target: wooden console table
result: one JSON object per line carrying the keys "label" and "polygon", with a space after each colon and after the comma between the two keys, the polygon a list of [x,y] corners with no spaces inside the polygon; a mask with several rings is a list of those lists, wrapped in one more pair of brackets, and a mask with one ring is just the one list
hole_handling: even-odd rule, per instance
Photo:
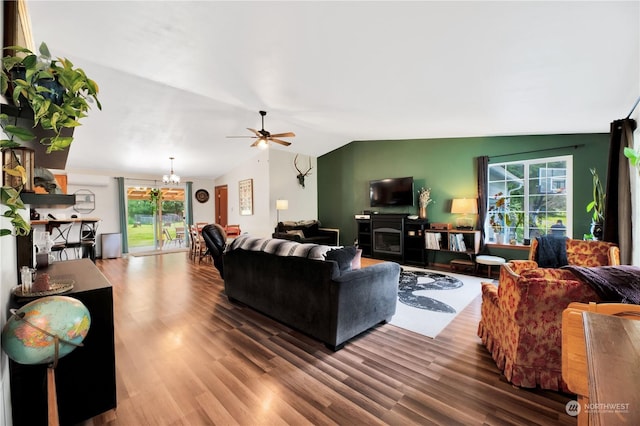
{"label": "wooden console table", "polygon": [[589,414],[589,424],[596,425],[619,425],[623,424],[640,425],[640,366],[637,362],[640,358],[640,321],[623,318],[591,312],[583,312],[583,316],[589,383],[589,405],[580,409],[588,408]]}
{"label": "wooden console table", "polygon": [[[89,310],[91,317],[91,324],[83,346],[78,348],[60,360],[56,369],[56,383],[60,425],[69,425],[81,422],[116,407],[116,384],[112,286],[91,260],[87,258],[54,263],[40,272],[46,272],[52,277],[74,280],[74,289],[62,295],[73,297],[81,301]],[[10,378],[13,419],[14,426],[27,425],[47,425],[47,402],[46,365],[22,365],[10,360]],[[14,297],[11,302],[12,308],[18,308],[31,300],[18,300]]]}

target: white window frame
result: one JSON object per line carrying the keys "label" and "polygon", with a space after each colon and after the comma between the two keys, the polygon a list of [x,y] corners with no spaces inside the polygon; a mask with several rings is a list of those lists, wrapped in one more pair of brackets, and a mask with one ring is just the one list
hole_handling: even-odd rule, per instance
{"label": "white window frame", "polygon": [[[496,243],[495,234],[493,229],[490,225],[490,220],[492,213],[491,206],[495,204],[496,199],[493,188],[500,185],[500,182],[511,182],[517,182],[520,178],[511,180],[505,177],[505,180],[491,180],[492,175],[491,170],[492,167],[502,167],[506,170],[507,166],[522,165],[524,169],[524,176],[521,180],[524,187],[523,203],[524,207],[523,239],[531,239],[530,232],[530,197],[533,195],[529,193],[530,187],[528,184],[530,180],[539,180],[540,176],[529,176],[530,164],[550,163],[564,161],[566,165],[565,188],[563,193],[566,198],[566,222],[565,224],[567,237],[573,237],[573,155],[563,155],[565,156],[548,157],[544,157],[525,160],[495,163],[489,163],[487,189],[488,193],[487,212],[487,217],[485,223],[485,234],[488,238],[488,243]],[[553,181],[557,181],[558,177],[553,176],[545,178]],[[509,244],[508,238],[505,238],[504,243]],[[509,193],[502,196],[508,197]],[[521,244],[524,241],[516,241]],[[548,232],[548,229],[542,231]]]}

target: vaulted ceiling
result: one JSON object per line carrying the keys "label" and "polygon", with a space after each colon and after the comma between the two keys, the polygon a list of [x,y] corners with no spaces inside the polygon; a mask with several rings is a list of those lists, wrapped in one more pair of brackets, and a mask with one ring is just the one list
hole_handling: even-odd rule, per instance
{"label": "vaulted ceiling", "polygon": [[27,1],[36,45],[45,40],[54,55],[67,57],[100,84],[103,111],[93,110],[77,132],[67,165],[69,171],[158,176],[167,173],[173,155],[175,171],[185,178],[213,178],[224,174],[258,153],[251,139],[228,139],[228,135],[251,135],[246,127],[261,129],[259,110],[268,110],[264,128],[274,133],[293,131],[297,136],[290,147],[272,147],[317,157],[354,140],[458,137],[496,135],[608,132],[609,121],[626,116],[640,92],[640,10],[638,2],[543,2],[430,2],[353,2],[105,1],[50,1]]}

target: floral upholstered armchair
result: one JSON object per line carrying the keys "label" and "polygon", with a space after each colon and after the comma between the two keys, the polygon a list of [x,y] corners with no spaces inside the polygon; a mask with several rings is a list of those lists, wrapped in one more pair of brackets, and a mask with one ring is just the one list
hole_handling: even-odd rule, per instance
{"label": "floral upholstered armchair", "polygon": [[[600,301],[599,297],[589,285],[581,281],[568,270],[551,268],[539,268],[534,260],[513,260],[501,266],[498,288],[493,283],[483,283],[481,315],[478,331],[479,336],[508,381],[514,385],[527,388],[538,387],[545,389],[569,391],[562,378],[561,343],[562,311],[572,302]],[[619,265],[619,252],[617,247],[610,243],[598,241],[584,241],[567,239],[567,258],[570,264],[582,266]]]}

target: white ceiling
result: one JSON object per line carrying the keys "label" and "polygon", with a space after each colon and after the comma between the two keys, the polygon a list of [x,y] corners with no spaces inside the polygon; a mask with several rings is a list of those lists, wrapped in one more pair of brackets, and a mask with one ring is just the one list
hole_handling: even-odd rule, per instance
{"label": "white ceiling", "polygon": [[298,135],[287,150],[317,157],[354,140],[428,138],[498,135],[608,132],[610,121],[626,116],[640,92],[640,9],[638,1],[616,2],[482,2],[345,2],[83,1],[27,1],[36,45],[44,40],[54,55],[69,58],[99,84],[103,111],[93,110],[76,133],[67,166],[67,170],[153,176],[167,173],[173,155],[175,172],[186,178],[216,178],[257,154],[251,139],[228,139],[227,135],[249,135],[248,127],[260,129],[259,110],[268,110],[264,127],[273,133],[292,131]]}

